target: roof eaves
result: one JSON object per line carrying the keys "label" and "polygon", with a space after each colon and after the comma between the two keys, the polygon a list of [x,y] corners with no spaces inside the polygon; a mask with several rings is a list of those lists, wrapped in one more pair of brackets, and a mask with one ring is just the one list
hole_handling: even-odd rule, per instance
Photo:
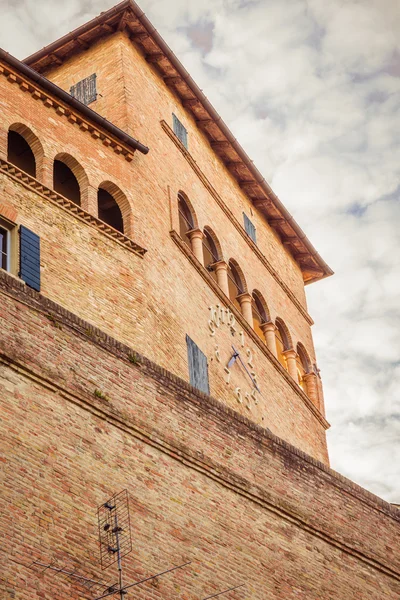
{"label": "roof eaves", "polygon": [[0,48],[0,59],[7,63],[26,77],[38,85],[87,118],[117,138],[125,144],[134,150],[138,150],[145,155],[149,152],[149,148],[114,125],[109,121],[78,100],[30,67]]}

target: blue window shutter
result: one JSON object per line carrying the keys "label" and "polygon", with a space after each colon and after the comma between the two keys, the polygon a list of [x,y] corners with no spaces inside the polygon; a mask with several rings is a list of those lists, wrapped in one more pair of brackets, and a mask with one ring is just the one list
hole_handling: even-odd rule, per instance
{"label": "blue window shutter", "polygon": [[40,239],[38,235],[21,225],[19,229],[20,237],[20,278],[29,286],[38,291],[40,291]]}
{"label": "blue window shutter", "polygon": [[209,384],[207,359],[204,354],[190,337],[186,335],[187,350],[188,354],[188,359],[190,382],[192,386],[207,394],[210,394]]}
{"label": "blue window shutter", "polygon": [[186,149],[188,148],[188,144],[187,131],[186,129],[176,116],[177,115],[173,114],[173,129],[175,134],[181,142],[182,142]]}
{"label": "blue window shutter", "polygon": [[96,82],[96,74],[93,74],[80,81],[76,84],[70,88],[70,94],[75,98],[84,104],[87,105],[93,102],[97,99]]}
{"label": "blue window shutter", "polygon": [[252,240],[256,243],[256,229],[254,225],[250,219],[249,219],[245,213],[243,213],[244,221],[244,226],[246,233],[250,236]]}

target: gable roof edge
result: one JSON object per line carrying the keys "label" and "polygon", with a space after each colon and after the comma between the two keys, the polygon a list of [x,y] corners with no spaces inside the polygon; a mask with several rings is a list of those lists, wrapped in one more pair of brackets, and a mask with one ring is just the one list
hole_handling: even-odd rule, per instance
{"label": "gable roof edge", "polygon": [[[39,51],[25,59],[25,63],[34,65],[71,41],[77,39],[80,35],[103,25],[121,13],[121,24],[125,19],[127,11],[131,12],[167,60],[179,77],[168,77],[158,69],[166,84],[169,85],[168,79],[180,79],[195,98],[184,98],[177,88],[175,80],[171,82],[173,88],[183,103],[198,102],[213,124],[224,137],[224,141],[210,140],[211,145],[227,144],[239,159],[238,163],[251,178],[242,180],[237,173],[232,173],[246,194],[257,208],[261,210],[272,228],[277,232],[281,240],[298,264],[303,274],[303,279],[307,284],[332,275],[333,271],[322,258],[293,217],[285,207],[239,143],[216,110],[179,60],[134,0],[124,0],[124,1]],[[200,119],[196,119],[195,111],[190,110],[199,127],[203,126]],[[135,35],[130,35],[131,39],[141,45],[140,41],[135,40]]]}

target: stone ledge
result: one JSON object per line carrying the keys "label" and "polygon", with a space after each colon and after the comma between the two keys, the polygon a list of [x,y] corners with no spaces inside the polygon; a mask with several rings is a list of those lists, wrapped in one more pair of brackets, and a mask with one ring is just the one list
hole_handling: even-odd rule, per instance
{"label": "stone ledge", "polygon": [[134,241],[84,210],[76,204],[47,187],[39,181],[18,168],[14,165],[0,158],[0,173],[2,172],[29,189],[34,191],[40,196],[61,208],[87,224],[93,226],[99,231],[131,251],[142,258],[147,250],[138,245]]}
{"label": "stone ledge", "polygon": [[122,155],[128,163],[133,161],[135,151],[128,147],[124,147],[124,143],[115,141],[112,137],[107,135],[100,129],[96,127],[91,123],[83,118],[78,112],[63,104],[47,93],[33,85],[32,83],[25,79],[18,73],[13,71],[7,66],[0,64],[0,75],[3,75],[10,83],[18,85],[22,91],[30,94],[35,100],[42,101],[45,107],[52,109],[60,116],[64,117],[73,125],[78,125],[81,130],[91,135],[92,139],[101,142],[104,146],[109,147],[117,154]]}

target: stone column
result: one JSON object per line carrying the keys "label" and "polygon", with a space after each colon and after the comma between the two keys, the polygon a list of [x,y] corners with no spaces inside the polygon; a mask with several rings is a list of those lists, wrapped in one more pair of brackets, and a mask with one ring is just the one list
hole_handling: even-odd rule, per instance
{"label": "stone column", "polygon": [[260,327],[264,334],[267,346],[271,353],[277,358],[277,351],[275,337],[275,332],[276,328],[275,324],[271,321],[260,324]]}
{"label": "stone column", "polygon": [[218,261],[212,265],[215,270],[218,285],[227,297],[229,298],[228,272],[228,264],[224,261]]}
{"label": "stone column", "polygon": [[187,232],[191,242],[191,248],[193,253],[197,259],[201,264],[204,264],[203,252],[203,248],[202,241],[204,236],[203,232],[199,229],[194,229]]}
{"label": "stone column", "polygon": [[289,349],[285,351],[284,350],[283,354],[285,357],[287,364],[288,371],[292,378],[298,383],[298,378],[297,369],[296,358],[297,354],[295,350],[293,349]]}
{"label": "stone column", "polygon": [[249,324],[253,327],[252,301],[252,296],[248,293],[243,293],[236,297],[239,302],[241,307],[241,311],[243,316]]}
{"label": "stone column", "polygon": [[308,396],[315,406],[319,409],[319,399],[317,381],[317,377],[315,373],[311,372],[304,375],[304,380],[306,384],[307,392]]}

